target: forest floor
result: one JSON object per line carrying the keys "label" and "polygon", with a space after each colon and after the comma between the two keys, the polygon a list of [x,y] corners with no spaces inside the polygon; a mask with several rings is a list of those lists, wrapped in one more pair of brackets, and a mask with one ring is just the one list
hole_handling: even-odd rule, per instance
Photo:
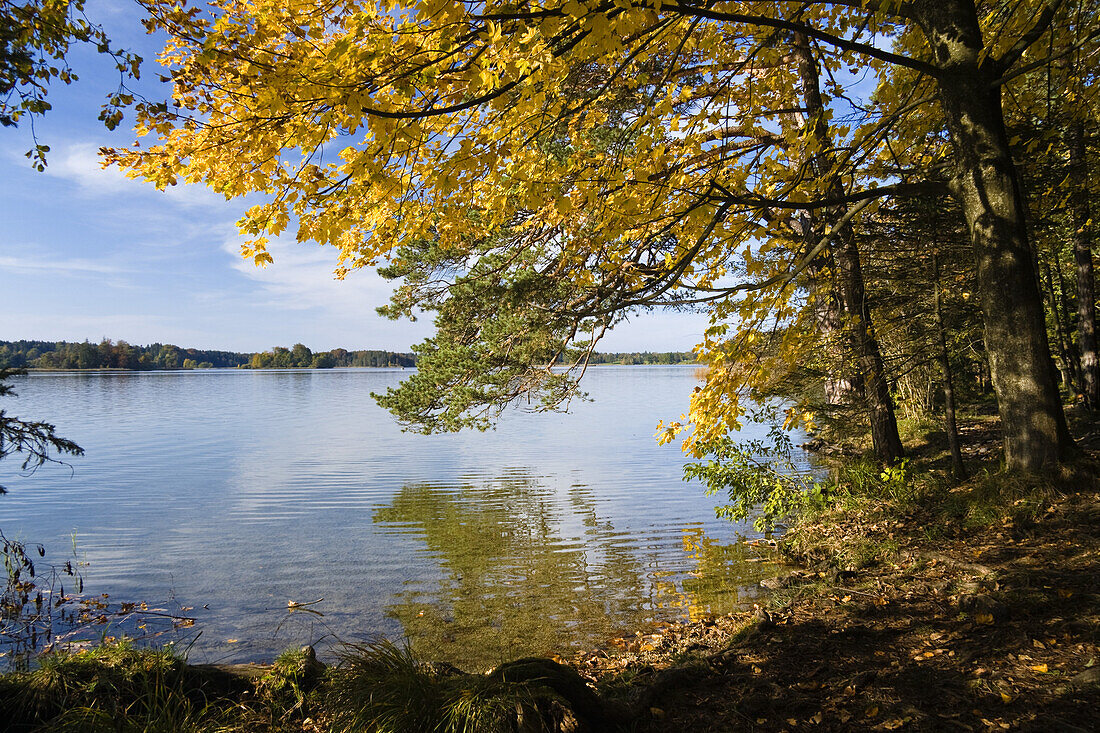
{"label": "forest floor", "polygon": [[[1076,426],[1085,457],[1074,473],[1029,480],[991,473],[997,433],[995,418],[977,418],[964,425],[967,464],[979,476],[958,484],[944,479],[896,488],[892,497],[852,496],[794,526],[779,546],[794,566],[772,582],[771,598],[750,620],[733,616],[708,620],[633,641],[628,652],[579,656],[573,663],[607,689],[650,687],[648,720],[636,729],[650,733],[697,731],[998,730],[1075,732],[1100,730],[1100,498],[1095,467],[1100,433],[1090,425]],[[933,477],[943,456],[927,446],[914,451],[914,476]]]}

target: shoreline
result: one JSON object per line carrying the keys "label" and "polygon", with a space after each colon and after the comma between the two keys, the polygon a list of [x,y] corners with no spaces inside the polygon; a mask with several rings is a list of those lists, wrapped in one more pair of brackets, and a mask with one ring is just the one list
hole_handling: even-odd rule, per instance
{"label": "shoreline", "polygon": [[[102,367],[85,369],[29,367],[7,367],[11,369],[19,369],[29,373],[162,373],[229,371],[253,371],[257,372],[268,371],[276,372],[295,371],[310,371],[325,372],[359,370],[413,371],[417,367],[391,366],[306,367],[268,367],[256,368],[245,366],[236,367],[216,367],[165,369],[129,369],[110,367]],[[602,363],[589,365],[588,369],[607,367],[659,367],[668,368],[672,367],[697,368],[701,365],[696,362],[681,362],[674,364],[658,364],[654,363],[642,364]]]}
{"label": "shoreline", "polygon": [[[172,665],[181,688],[171,691],[173,705],[197,693],[215,701],[214,714],[242,722],[234,729],[317,733],[338,728],[343,716],[383,714],[367,705],[376,690],[396,705],[417,708],[429,700],[478,690],[534,707],[548,731],[630,731],[636,733],[755,731],[943,730],[1086,731],[1100,727],[1100,451],[1095,449],[1100,430],[1084,430],[1082,460],[1045,479],[1000,473],[987,443],[997,427],[986,419],[965,426],[975,478],[957,484],[944,478],[942,452],[921,444],[910,451],[914,466],[902,484],[861,486],[839,482],[828,506],[804,512],[779,541],[774,558],[788,565],[784,574],[760,582],[768,592],[754,611],[700,619],[659,629],[639,629],[600,649],[508,662],[482,675],[426,659],[415,659],[387,642],[348,647],[332,666],[321,665],[310,650],[291,650],[269,664]],[[131,653],[128,664],[139,667],[163,652]],[[20,692],[19,680],[9,673],[0,682]]]}
{"label": "shoreline", "polygon": [[[714,732],[744,729],[763,731],[933,730],[1087,731],[1100,721],[1100,517],[1100,492],[1093,488],[1050,495],[1032,511],[981,529],[958,527],[932,542],[919,531],[918,517],[857,512],[838,525],[834,520],[798,523],[776,552],[789,571],[760,584],[770,592],[756,611],[704,618],[655,632],[639,630],[609,647],[539,660],[515,660],[482,675],[426,659],[416,664],[436,679],[475,683],[512,671],[553,678],[567,689],[565,718],[581,726],[556,730],[630,730],[640,733]],[[289,663],[300,694],[287,708],[289,731],[327,731],[324,689],[331,674],[346,665],[318,663],[311,649],[303,647],[266,664],[188,664],[183,675],[206,692],[215,691],[243,705],[271,686],[284,686]],[[853,548],[871,545],[877,552],[854,561]],[[585,716],[611,716],[595,727]],[[574,677],[584,688],[568,687]]]}

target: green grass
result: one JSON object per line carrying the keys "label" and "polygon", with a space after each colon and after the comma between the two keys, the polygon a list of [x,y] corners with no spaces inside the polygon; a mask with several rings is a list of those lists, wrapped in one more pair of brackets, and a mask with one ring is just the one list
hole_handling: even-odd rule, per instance
{"label": "green grass", "polygon": [[200,689],[187,689],[184,661],[171,650],[137,649],[125,640],[77,652],[53,652],[39,656],[37,668],[31,671],[9,674],[0,679],[4,692],[3,712],[12,730],[101,731],[164,731],[181,732],[211,730],[219,721],[219,711],[209,703]]}
{"label": "green grass", "polygon": [[[408,649],[383,640],[369,644],[346,647],[327,681],[326,704],[332,716],[334,732],[375,731],[379,733],[493,733],[509,731],[540,731],[546,729],[545,721],[561,708],[562,699],[555,690],[554,669],[544,660],[522,660],[502,666],[498,672],[488,675],[468,675],[419,663]],[[524,666],[533,666],[540,671],[533,677]],[[579,676],[575,679],[566,683],[578,684]]]}
{"label": "green grass", "polygon": [[603,699],[573,670],[545,659],[526,659],[504,664],[491,674],[466,674],[445,665],[423,664],[407,648],[383,641],[343,648],[338,665],[326,669],[305,651],[291,650],[279,656],[265,675],[250,680],[220,670],[191,665],[171,650],[141,649],[124,640],[77,652],[55,652],[40,656],[36,669],[0,675],[0,719],[12,733],[66,732],[99,733],[230,733],[260,731],[267,733],[314,730],[314,723],[334,733],[533,733],[552,729],[575,708],[577,717],[597,715]]}
{"label": "green grass", "polygon": [[232,684],[189,665],[173,649],[138,648],[126,639],[79,651],[56,651],[39,656],[35,669],[0,675],[0,720],[7,720],[7,729],[14,732],[78,731],[82,733],[177,733],[302,730],[299,723],[309,687],[300,665],[301,651],[284,653],[268,674],[253,683],[238,679]]}

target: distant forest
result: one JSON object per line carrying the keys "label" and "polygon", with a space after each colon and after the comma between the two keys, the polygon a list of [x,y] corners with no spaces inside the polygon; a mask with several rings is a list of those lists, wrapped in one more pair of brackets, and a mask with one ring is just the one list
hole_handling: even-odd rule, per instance
{"label": "distant forest", "polygon": [[415,366],[415,355],[406,353],[397,353],[380,350],[355,350],[335,349],[329,352],[314,352],[299,343],[290,348],[276,347],[269,352],[249,353],[185,348],[170,344],[133,345],[126,342],[105,339],[98,343],[49,342],[45,341],[0,341],[0,367],[48,369],[118,369],[146,371],[213,368],[307,368]]}
{"label": "distant forest", "polygon": [[600,353],[596,352],[592,356],[589,363],[596,364],[657,365],[671,365],[695,362],[695,355],[691,352],[630,352]]}
{"label": "distant forest", "polygon": [[[117,369],[146,371],[213,368],[249,368],[260,369],[283,368],[388,367],[413,367],[416,363],[416,354],[376,350],[348,350],[340,348],[316,353],[300,343],[290,347],[275,347],[269,351],[250,353],[184,348],[170,344],[133,345],[126,342],[106,339],[99,342],[0,341],[0,368],[21,368],[75,370],[82,369]],[[621,352],[592,354],[592,364],[669,364],[692,363],[695,356],[689,352]]]}

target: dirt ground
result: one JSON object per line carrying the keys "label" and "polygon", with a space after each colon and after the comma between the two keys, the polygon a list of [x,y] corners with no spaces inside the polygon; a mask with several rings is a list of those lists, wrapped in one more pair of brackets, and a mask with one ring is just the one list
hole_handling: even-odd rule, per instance
{"label": "dirt ground", "polygon": [[860,518],[798,530],[830,537],[835,547],[852,538],[890,548],[890,559],[853,572],[817,556],[774,581],[771,602],[752,617],[722,617],[630,640],[622,653],[581,655],[572,663],[590,678],[648,691],[649,719],[636,729],[641,733],[732,731],[837,731],[864,730],[979,731],[995,730],[1067,732],[1100,730],[1100,493],[1092,488],[1052,493],[1038,509],[976,529],[928,527],[935,517],[918,512],[888,520]]}

